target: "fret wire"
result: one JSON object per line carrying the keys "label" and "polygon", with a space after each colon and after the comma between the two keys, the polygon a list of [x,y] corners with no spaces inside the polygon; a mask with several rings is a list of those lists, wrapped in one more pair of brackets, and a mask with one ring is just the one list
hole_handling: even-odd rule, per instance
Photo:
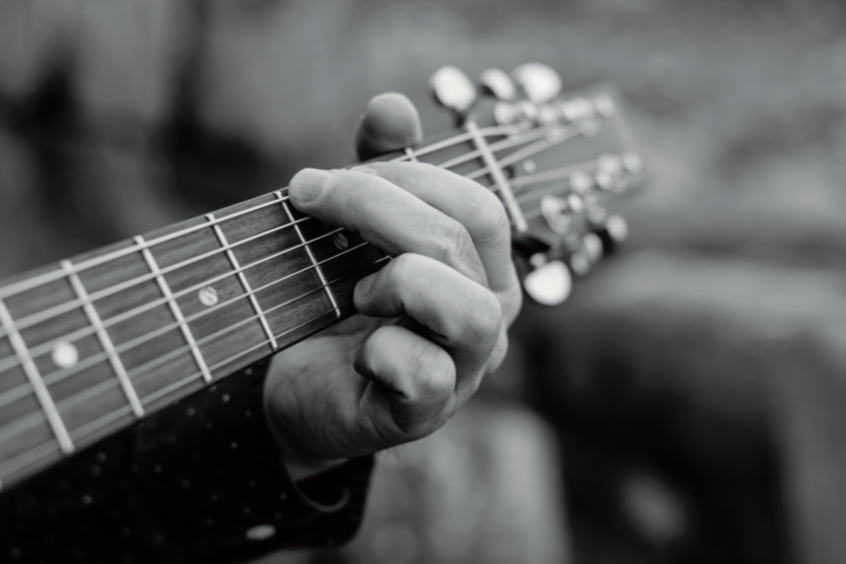
{"label": "fret wire", "polygon": [[[342,316],[334,295],[327,283],[323,272],[319,265],[298,224],[294,228],[302,243],[309,259],[313,265],[321,283],[324,287],[329,300],[335,311],[338,318]],[[276,195],[290,221],[294,222],[294,217],[286,202],[282,198],[281,192],[275,192]]]}
{"label": "fret wire", "polygon": [[[230,263],[237,273],[237,276],[242,286],[245,291],[254,310],[259,315],[260,323],[265,333],[269,337],[272,348],[276,350],[278,346],[266,319],[260,307],[256,297],[234,253],[231,249],[227,249],[226,253]],[[221,245],[225,248],[228,244],[228,241],[219,225],[215,224],[213,227],[215,233]],[[214,217],[213,212],[206,215],[208,222],[214,222]],[[299,227],[294,225],[295,228],[299,234]],[[293,224],[293,217],[291,221]]]}
{"label": "fret wire", "polygon": [[477,149],[481,151],[483,160],[489,168],[496,184],[499,188],[500,195],[517,232],[522,233],[529,229],[523,216],[521,209],[516,201],[507,181],[498,165],[494,156],[488,147],[484,139],[480,136],[478,126],[471,120],[465,124],[466,129],[472,136]]}
{"label": "fret wire", "polygon": [[[98,363],[103,359],[102,352],[81,360],[75,368],[58,371],[48,374],[44,377],[45,382],[52,384],[73,376],[89,365]],[[120,345],[116,349],[118,353],[123,353],[136,347],[159,335],[183,326],[179,321],[155,330]],[[160,356],[138,367],[132,372],[133,377],[140,368],[147,369],[169,359],[173,355],[177,353],[181,354],[190,349],[189,345],[180,348]],[[245,298],[245,293],[231,298],[218,304],[212,309],[200,311],[184,319],[186,323],[200,318],[233,302]],[[312,269],[311,265],[277,279],[254,289],[254,292],[258,292]],[[319,286],[314,289],[265,310],[265,313],[269,313],[294,302],[315,292],[322,291],[323,287]],[[221,335],[228,329],[256,319],[256,316],[251,316],[237,323],[198,340],[197,344],[203,344],[208,340]],[[356,245],[323,260],[320,264],[324,264],[366,246],[366,241]],[[0,398],[22,388],[17,387],[0,394]],[[66,407],[66,401],[79,394],[75,394],[58,403]],[[10,400],[4,400],[3,405],[10,403]],[[326,284],[336,283],[339,279]]]}
{"label": "fret wire", "polygon": [[[75,367],[54,372],[45,376],[45,381],[51,384],[73,375],[83,369],[102,360],[99,356],[94,355],[78,362]],[[173,329],[182,327],[178,321],[147,333],[117,346],[116,350],[121,353]],[[142,307],[144,312],[152,307],[169,303],[169,298],[165,297],[108,319],[103,325],[106,327],[133,317]],[[249,295],[241,294],[219,303],[214,307],[196,313],[186,318],[186,322],[191,322]],[[232,275],[232,273],[225,273],[191,287],[182,290],[173,294],[173,298],[177,298],[214,282]],[[255,293],[314,268],[308,265],[281,278],[274,280],[254,289]],[[246,270],[262,264],[291,250],[287,249],[281,252],[263,258],[241,267],[241,270]],[[326,259],[322,263],[333,260],[364,245],[360,244]],[[342,230],[338,228],[310,240],[315,241]],[[9,402],[2,398],[15,389],[0,393],[0,407]],[[51,341],[33,349],[44,348],[44,354],[50,350]],[[75,333],[71,333],[55,340],[54,343],[69,339]]]}
{"label": "fret wire", "polygon": [[[165,388],[158,390],[145,398],[148,401],[152,402],[183,386],[188,384],[194,376],[192,375]],[[267,341],[241,351],[238,353],[220,361],[214,365],[215,369],[223,366],[249,353],[258,348],[267,344]],[[280,338],[309,324],[314,322],[327,315],[334,312],[334,308],[327,311],[286,330],[274,337]],[[173,388],[168,390],[167,388]]]}
{"label": "fret wire", "polygon": [[[65,274],[60,270],[47,273],[0,288],[0,297],[4,298],[62,278]],[[81,272],[141,250],[137,245],[131,246],[83,261],[77,264],[77,271]],[[205,224],[188,227],[178,231],[152,239],[144,244],[152,247],[189,234],[209,226]],[[277,202],[273,201],[257,205],[251,208],[245,209],[217,219],[218,222],[229,220],[251,212],[257,211]]]}
{"label": "fret wire", "polygon": [[[77,299],[31,314],[19,320],[18,325],[24,329],[50,319],[56,315],[69,311],[79,306]],[[145,282],[155,279],[154,273],[148,273],[113,285],[102,289],[90,295],[91,301],[96,301]],[[217,248],[173,264],[161,269],[161,274],[167,274],[226,251],[224,248]],[[265,231],[247,238],[229,246],[228,249],[234,248],[275,232],[291,227],[289,223]],[[303,222],[312,218],[307,216],[298,221]]]}
{"label": "fret wire", "polygon": [[11,315],[2,299],[0,299],[0,324],[5,327],[10,343],[21,361],[23,369],[52,429],[57,441],[63,452],[70,453],[74,451],[74,445],[49,392],[41,377],[36,365],[30,356],[26,345],[21,336],[16,329]]}
{"label": "fret wire", "polygon": [[[530,157],[556,146],[581,134],[580,130],[561,128],[558,138],[550,139],[545,139],[541,138],[521,149],[504,157],[498,162],[500,167],[509,166]],[[466,177],[472,180],[476,180],[489,172],[486,167],[467,174]],[[514,178],[509,186],[514,189]]]}
{"label": "fret wire", "polygon": [[[49,272],[8,285],[0,288],[0,298],[5,298],[31,289],[41,285],[61,279],[64,275],[63,270]],[[77,264],[77,271],[80,272],[141,250],[135,246],[117,250],[110,253],[83,261]],[[428,154],[467,141],[466,134],[460,134],[422,148],[414,153],[418,156]],[[150,247],[158,245],[189,234],[209,226],[203,224],[193,226],[149,240],[147,243]],[[216,222],[220,223],[264,208],[279,203],[275,201],[267,202],[217,218]],[[515,126],[493,126],[479,131],[486,135],[499,135],[506,134]],[[285,196],[286,201],[289,196]]]}
{"label": "fret wire", "polygon": [[[142,398],[142,402],[150,403],[194,381],[200,373],[196,372],[183,379],[158,390]],[[214,370],[225,365],[261,347],[267,345],[269,341],[264,341],[216,363],[210,368]],[[280,338],[315,321],[333,312],[335,308],[315,316],[290,328],[275,336],[275,338]],[[113,420],[119,418],[128,407],[124,406],[112,412],[100,417],[97,421],[104,419]],[[94,422],[90,422],[73,431],[79,435],[85,435],[91,432],[95,432],[99,429],[87,430]],[[43,449],[47,445],[52,446],[52,442],[31,448],[23,454],[39,449]],[[389,259],[391,257],[383,257],[372,262],[371,266]],[[343,280],[346,277],[339,277],[330,283],[335,283]],[[22,463],[17,469],[13,467],[10,473],[27,465]],[[0,468],[7,465],[7,461],[0,461]],[[287,304],[280,304],[269,310],[283,306]],[[9,460],[14,460],[23,456],[19,455]],[[346,302],[342,307],[346,306],[353,302]],[[311,291],[319,291],[319,288]],[[104,425],[101,429],[108,427]]]}
{"label": "fret wire", "polygon": [[[135,368],[132,375],[138,380],[143,379],[148,370],[171,358],[182,354],[188,350],[186,345],[164,354]],[[224,335],[246,323],[256,319],[258,315],[253,315],[223,328],[198,340],[198,344],[204,344]],[[110,385],[91,393],[91,389],[70,396],[59,403],[63,407],[68,407],[74,405],[110,388]],[[267,313],[291,304],[314,293],[322,291],[323,287],[318,287],[267,309]],[[246,352],[250,352],[270,343],[269,338],[250,348]],[[193,373],[187,379],[194,380],[199,373]],[[217,369],[218,364],[211,366],[210,370]],[[101,384],[113,384],[109,380]],[[339,278],[330,283],[340,282]],[[149,396],[143,399],[150,402]],[[232,360],[230,356],[224,363]],[[85,393],[83,399],[78,397]],[[273,336],[274,342],[277,337]],[[99,384],[94,388],[99,388]]]}
{"label": "fret wire", "polygon": [[168,301],[172,314],[180,324],[180,326],[183,336],[191,348],[191,351],[204,380],[209,383],[213,380],[204,359],[195,341],[192,333],[186,322],[180,309],[174,298],[169,285],[161,274],[157,263],[150,250],[144,243],[144,239],[140,236],[136,236],[135,241],[142,249],[142,253],[151,271],[156,273],[156,277],[160,290]]}
{"label": "fret wire", "polygon": [[139,400],[136,392],[127,374],[122,362],[116,353],[114,345],[104,327],[100,317],[89,298],[87,292],[69,260],[61,261],[61,266],[65,270],[67,277],[79,299],[83,302],[83,309],[91,325],[94,329],[125,394],[134,414],[139,418],[144,415],[144,410]]}
{"label": "fret wire", "polygon": [[[488,145],[491,151],[496,151],[509,148],[545,137],[548,131],[548,127],[536,127],[528,129],[520,135],[506,138]],[[446,161],[434,165],[441,168],[450,168],[482,156],[482,152],[477,149],[463,154]]]}
{"label": "fret wire", "polygon": [[[236,271],[228,272],[215,276],[204,281],[174,293],[173,297],[178,298],[221,280],[238,272],[244,271],[284,255],[301,247],[301,243],[257,260],[242,267]],[[127,320],[158,306],[168,303],[168,298],[163,297],[114,316],[104,321],[104,326],[108,327]],[[37,352],[36,356],[44,354],[50,350],[54,344],[62,340],[74,339],[89,334],[91,330],[84,330],[80,329],[70,333],[58,339],[36,346],[32,350]],[[309,240],[313,242],[322,239],[342,230],[342,228],[338,228]],[[166,269],[161,269],[162,274],[168,273]]]}

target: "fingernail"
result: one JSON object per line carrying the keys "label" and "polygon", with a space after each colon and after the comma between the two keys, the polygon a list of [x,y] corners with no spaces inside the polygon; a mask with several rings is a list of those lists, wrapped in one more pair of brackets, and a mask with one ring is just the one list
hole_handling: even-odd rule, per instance
{"label": "fingernail", "polygon": [[315,200],[320,196],[324,189],[330,173],[326,171],[310,168],[306,168],[297,173],[290,182],[289,187],[289,191],[293,200],[297,203],[306,204]]}

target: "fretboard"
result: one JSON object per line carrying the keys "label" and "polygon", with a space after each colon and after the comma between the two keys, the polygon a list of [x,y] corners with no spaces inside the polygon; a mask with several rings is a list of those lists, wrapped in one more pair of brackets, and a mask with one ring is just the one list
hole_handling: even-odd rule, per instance
{"label": "fretboard", "polygon": [[[286,188],[184,222],[100,249],[20,277],[0,288],[0,485],[6,484],[130,424],[140,418],[260,360],[354,313],[351,294],[357,281],[390,258],[355,234],[302,215],[289,202]],[[443,166],[495,186],[502,171],[490,169],[488,139],[506,139],[513,128],[495,127],[452,135],[390,157],[395,160],[421,161]]]}

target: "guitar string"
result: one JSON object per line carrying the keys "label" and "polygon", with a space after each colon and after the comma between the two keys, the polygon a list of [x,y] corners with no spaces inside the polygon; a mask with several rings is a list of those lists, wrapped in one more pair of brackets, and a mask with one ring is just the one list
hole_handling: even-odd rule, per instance
{"label": "guitar string", "polygon": [[[159,273],[149,273],[91,293],[88,300],[93,302],[143,282],[154,280],[159,275],[167,274],[199,261],[221,253],[277,231],[311,219],[307,216],[297,220],[218,248],[161,269]],[[42,323],[56,316],[79,307],[83,303],[79,298],[18,319],[15,327],[20,330]],[[31,351],[35,357],[47,354],[58,342],[76,339],[94,333],[95,328],[85,327],[33,347]],[[150,309],[167,303],[167,299],[162,298],[117,315],[104,321],[105,328],[126,320],[134,314],[140,314]],[[18,365],[19,361],[13,355],[0,360],[0,373]],[[516,146],[528,140],[522,139],[516,140],[506,139],[507,143],[500,142],[492,144],[499,150]],[[199,284],[181,291],[175,297],[181,296],[217,280],[213,279],[204,284]],[[251,209],[261,208],[280,202],[276,199]],[[301,248],[305,244],[299,244],[286,250],[291,251]],[[483,167],[472,173],[486,172],[488,167]],[[537,147],[536,152],[544,150],[549,146]],[[151,240],[147,246],[155,246],[155,241]],[[210,221],[202,226],[214,224]],[[322,235],[328,236],[338,231]],[[443,167],[443,163],[434,166]],[[488,185],[488,189],[496,189]],[[237,274],[236,270],[230,274]]]}
{"label": "guitar string", "polygon": [[[103,320],[102,325],[105,328],[130,320],[150,310],[168,303],[221,280],[230,277],[299,249],[304,248],[306,244],[314,243],[343,231],[340,227],[315,237],[266,256],[253,262],[234,269],[227,270],[210,278],[172,293],[170,297],[163,296],[120,313]],[[35,346],[31,350],[33,358],[39,358],[50,352],[57,343],[70,341],[96,333],[96,329],[88,325]],[[3,366],[0,372],[9,369]],[[11,367],[16,366],[20,363],[12,363]],[[6,358],[15,359],[14,355]],[[215,311],[210,308],[205,311]]]}
{"label": "guitar string", "polygon": [[[333,284],[355,278],[356,274],[341,276],[301,294],[266,309],[260,314],[255,314],[196,340],[198,347],[222,337],[249,322],[260,320],[262,316],[295,303],[311,295],[322,291]],[[56,401],[57,408],[71,408],[82,402],[96,397],[119,385],[116,379],[110,378]],[[151,369],[175,356],[185,353],[190,354],[192,345],[184,345],[150,361],[130,369],[127,374],[135,385],[142,383],[154,374]],[[40,410],[35,410],[18,418],[10,425],[0,428],[0,446],[5,441],[17,437],[20,433],[44,420],[44,413]],[[274,335],[274,338],[284,335],[306,324],[311,323],[325,316],[324,313],[286,330],[281,335]],[[369,268],[391,257],[385,256],[364,265]],[[264,338],[260,343],[250,349],[249,352],[263,345],[271,345],[270,339]],[[224,364],[240,358],[236,356],[227,358]],[[185,379],[202,375],[200,370]],[[69,432],[78,434],[80,429],[69,429]],[[140,399],[149,403],[151,401],[148,396]],[[360,243],[355,249],[363,248],[366,243]],[[106,417],[115,412],[113,411],[101,417]],[[128,406],[122,406],[117,410],[123,410]]]}
{"label": "guitar string", "polygon": [[[225,245],[219,245],[213,250],[202,253],[160,269],[158,273],[150,272],[89,293],[88,301],[96,301],[129,289],[142,283],[155,280],[157,276],[171,273],[206,259],[220,254],[270,234],[304,222],[313,218],[306,216],[292,222],[286,223],[236,242]],[[19,331],[49,320],[82,306],[86,302],[79,298],[75,298],[51,307],[22,317],[16,320],[16,326]],[[279,200],[275,199],[269,204],[278,204]],[[74,270],[74,274],[78,274],[78,271]],[[213,227],[212,223],[207,224]]]}
{"label": "guitar string", "polygon": [[[245,293],[244,295],[234,298],[235,299],[242,299],[242,298],[247,295]],[[541,149],[537,149],[540,150],[545,150],[550,145],[547,143],[545,147]],[[501,166],[506,166],[509,164],[507,163],[497,163]],[[361,243],[363,244],[356,247],[354,248],[358,248],[364,245],[366,243]],[[560,140],[555,140],[558,142],[563,142],[564,138]],[[259,316],[253,316],[252,319],[254,319],[258,317]],[[269,205],[276,202],[271,202],[267,204]],[[227,217],[223,219],[230,218],[231,218],[231,216],[227,216]],[[317,288],[316,291],[318,291],[322,288]],[[205,227],[207,225],[201,225],[201,227]],[[249,320],[244,320],[246,321],[242,321],[242,324],[243,323]],[[522,156],[518,158],[526,158]],[[230,273],[226,276],[234,274]],[[66,401],[69,398],[65,398]],[[111,380],[108,381],[111,382]],[[409,157],[411,156],[406,156]],[[401,159],[396,159],[399,160]],[[329,260],[331,259],[326,259]]]}
{"label": "guitar string", "polygon": [[[279,202],[274,200],[222,216],[216,217],[214,221],[195,225],[146,241],[147,248],[158,245],[189,234],[253,212]],[[47,283],[62,279],[66,274],[64,270],[59,269],[13,283],[0,288],[0,299],[4,299],[36,288]],[[458,145],[472,139],[471,135],[465,132],[418,149],[395,159],[401,160],[423,156]],[[104,264],[113,260],[143,250],[137,244],[83,261],[75,266],[77,273]],[[507,135],[519,126],[513,125],[493,126],[479,130],[484,138],[501,135]]]}
{"label": "guitar string", "polygon": [[[344,255],[363,247],[365,243],[361,243],[333,255],[315,264],[311,264],[253,289],[239,294],[189,316],[184,319],[186,323],[198,320],[240,300],[245,299],[280,283],[300,275],[315,271],[321,266]],[[107,350],[89,356],[79,361],[72,367],[56,371],[42,376],[43,382],[49,386],[79,373],[94,364],[112,358]],[[182,322],[177,321],[145,333],[115,347],[114,353],[125,353],[167,332],[178,329],[182,326]],[[0,408],[30,393],[29,387],[26,383],[0,393]],[[242,272],[278,257],[284,253],[276,253],[244,266],[238,270]],[[188,289],[188,291],[206,286],[212,279]],[[214,278],[221,279],[238,274],[229,272]],[[161,303],[165,304],[168,300],[160,299]],[[174,293],[172,297],[177,298],[179,293]],[[338,228],[332,232],[339,232],[342,228]],[[325,233],[322,237],[329,235]],[[308,242],[313,242],[316,238]]]}
{"label": "guitar string", "polygon": [[[55,440],[51,440],[45,442],[26,449],[13,457],[0,461],[0,475],[7,477],[50,454],[61,452]],[[72,431],[79,436],[80,430],[84,430],[84,434],[76,439],[78,445],[83,447],[90,443],[92,434],[109,428],[111,422],[131,412],[129,406],[123,406]],[[150,404],[183,387],[193,382],[200,382],[201,371],[197,372],[139,399]],[[268,346],[271,341],[267,340],[243,350],[208,367],[210,371],[216,370],[261,347]],[[307,321],[274,336],[277,340],[286,335],[335,312],[335,307]],[[352,302],[346,302],[338,306],[342,308],[347,307]],[[99,420],[103,422],[98,425]]]}

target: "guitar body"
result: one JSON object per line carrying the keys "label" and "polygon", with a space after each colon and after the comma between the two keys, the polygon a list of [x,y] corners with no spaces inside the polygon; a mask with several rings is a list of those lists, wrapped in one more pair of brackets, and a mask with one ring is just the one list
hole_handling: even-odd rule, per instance
{"label": "guitar body", "polygon": [[[20,483],[0,498],[0,555],[33,557],[66,554],[71,562],[92,562],[124,553],[142,562],[151,547],[167,542],[167,538],[145,504],[145,492],[153,487],[159,490],[151,499],[172,499],[174,503],[209,503],[214,493],[216,504],[238,505],[232,515],[241,515],[241,507],[250,499],[251,512],[269,515],[279,510],[276,504],[262,511],[251,497],[239,493],[238,480],[226,475],[238,466],[229,454],[229,461],[215,460],[215,453],[232,451],[231,442],[247,440],[273,447],[272,437],[262,432],[264,427],[261,394],[266,362],[241,370],[219,386],[204,389],[108,437]],[[191,465],[200,465],[207,470],[205,483],[184,483]],[[234,409],[243,424],[235,438],[224,422]],[[194,453],[185,449],[186,441],[200,435],[204,440]],[[255,446],[242,444],[241,448],[255,451]],[[175,496],[162,496],[162,491],[175,492]],[[174,535],[177,530],[170,528],[166,535]],[[166,507],[157,516],[166,513]]]}

